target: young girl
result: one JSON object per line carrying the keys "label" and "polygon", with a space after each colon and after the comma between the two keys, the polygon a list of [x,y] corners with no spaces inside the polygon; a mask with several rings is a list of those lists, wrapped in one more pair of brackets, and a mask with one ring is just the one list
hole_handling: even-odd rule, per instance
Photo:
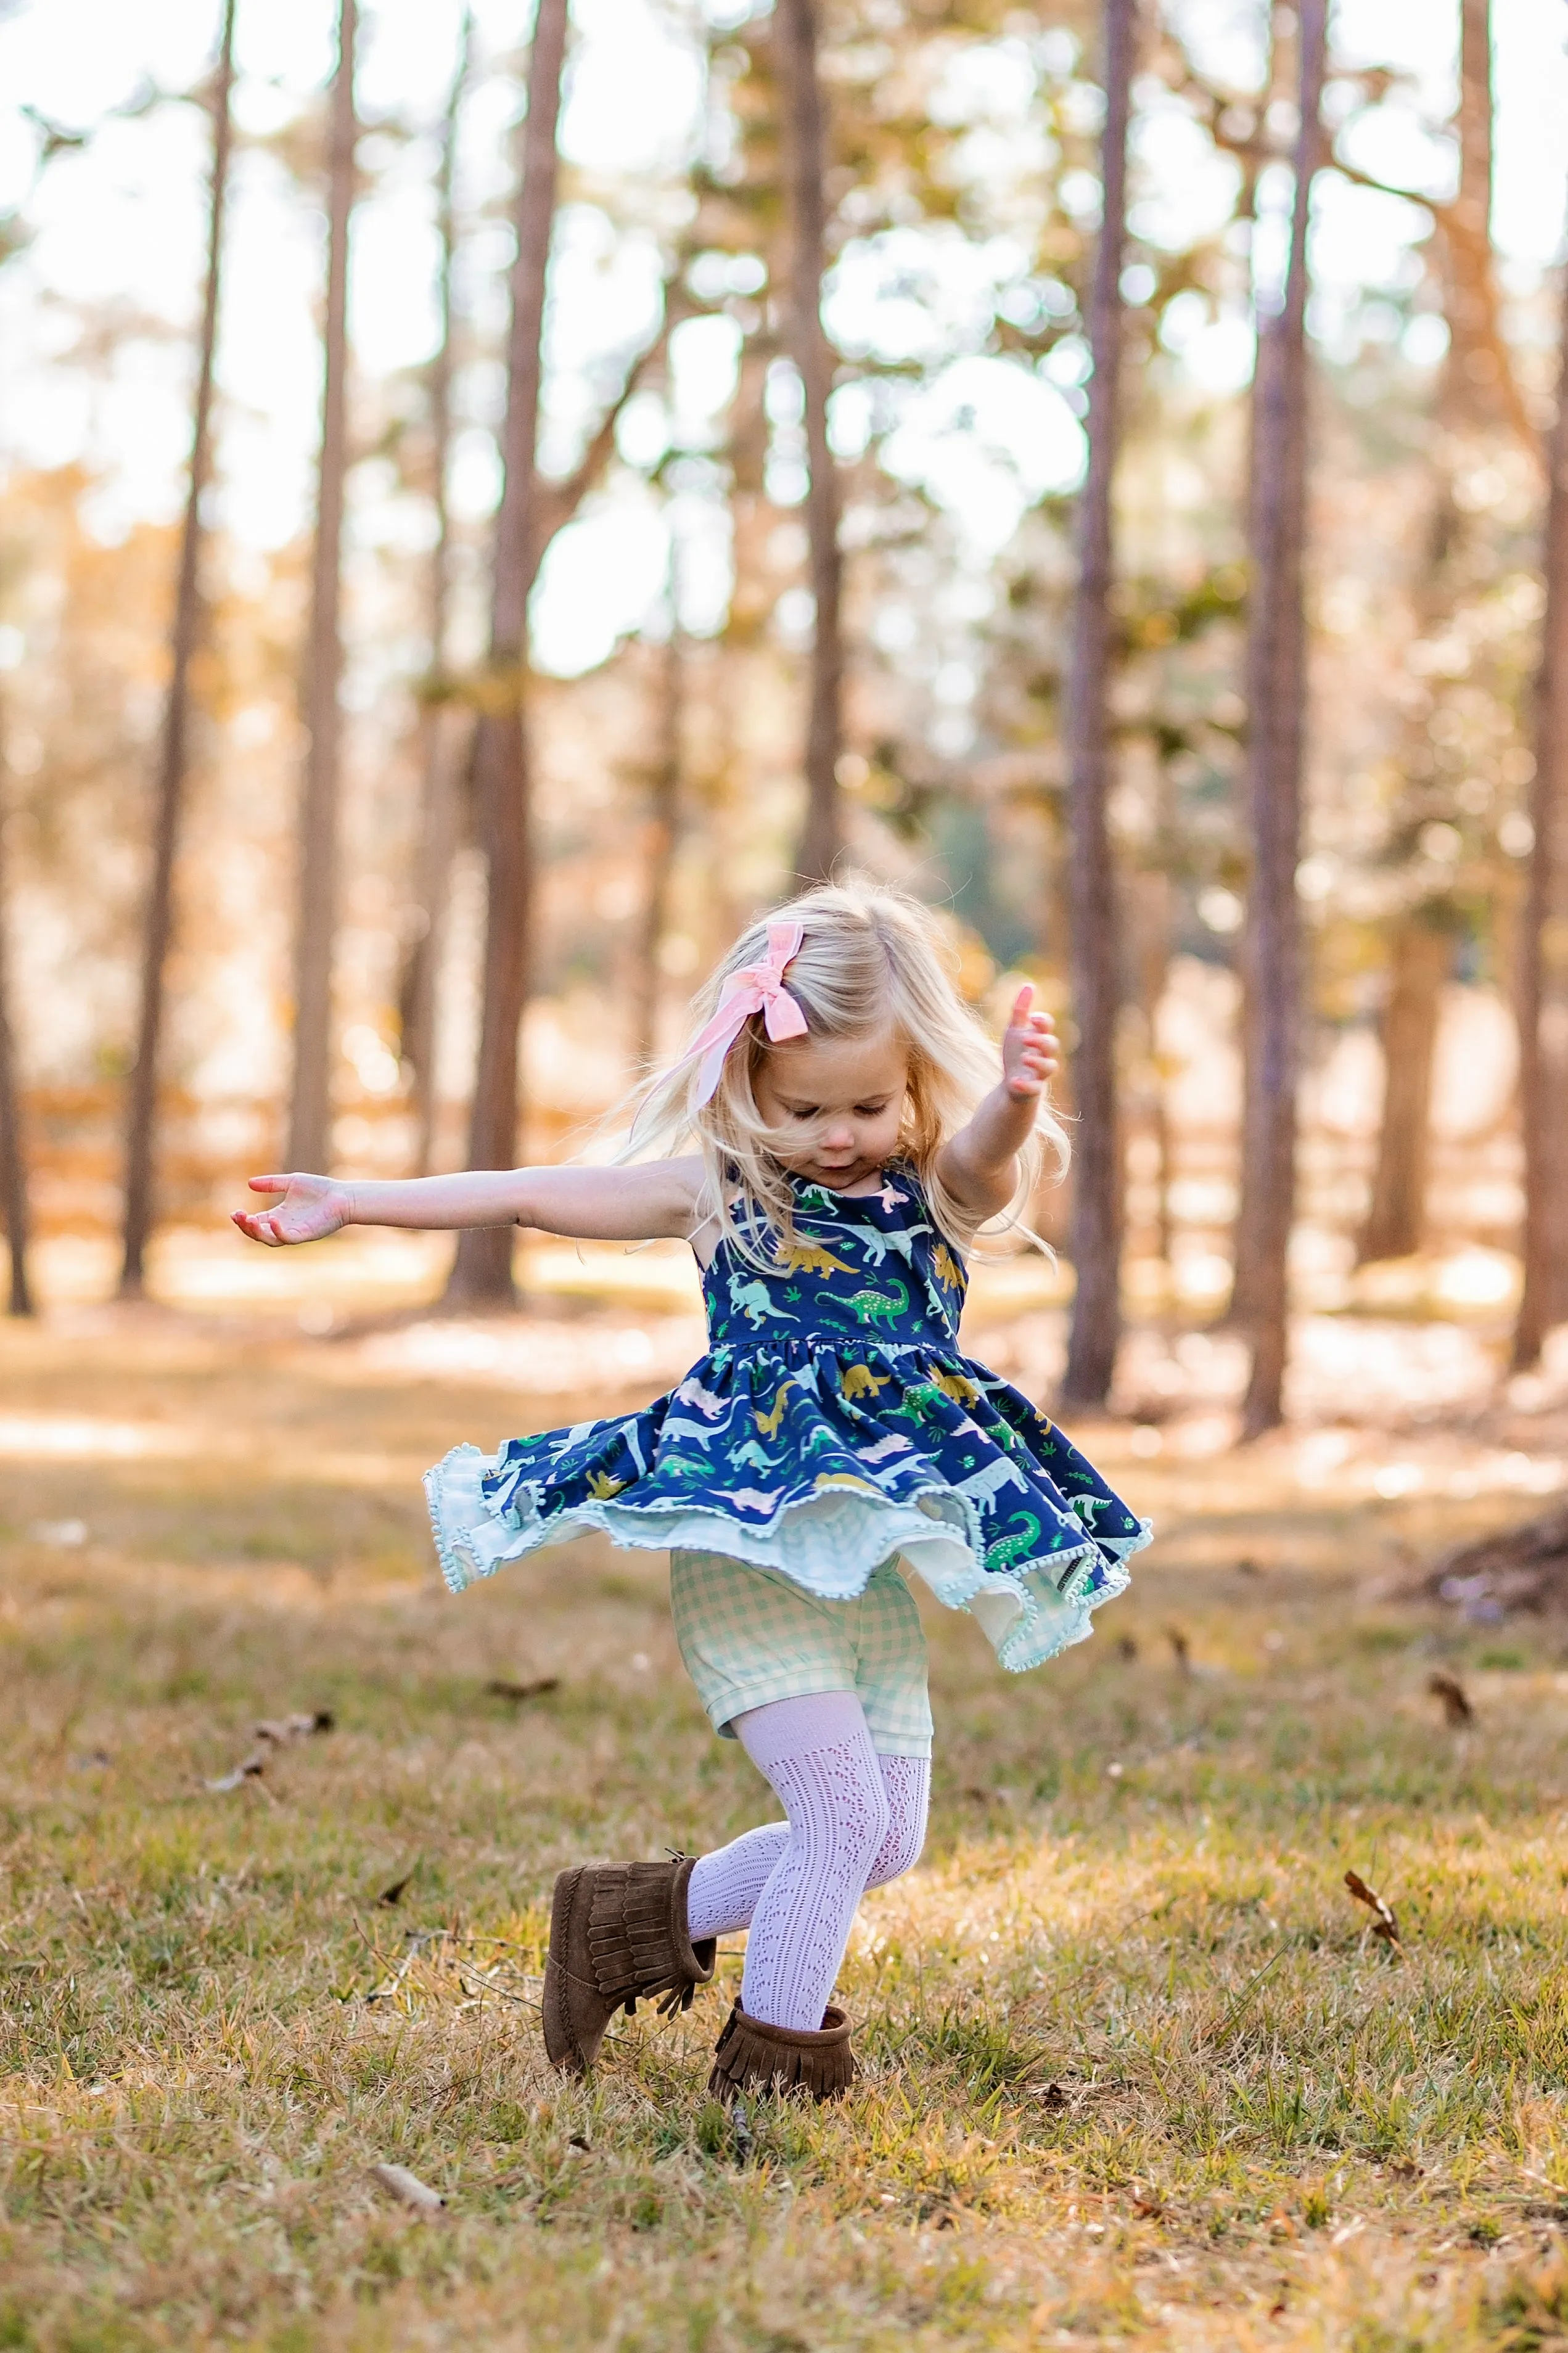
{"label": "young girl", "polygon": [[642,1411],[508,1441],[493,1459],[461,1445],[426,1476],[436,1544],[452,1591],[530,1552],[597,1528],[620,1546],[670,1551],[674,1620],[681,1655],[717,1732],[741,1740],[786,1813],[703,1858],[574,1867],[556,1881],[542,2008],[546,2052],[563,2070],[586,2070],[616,2009],[656,1993],[668,2012],[713,1976],[717,1937],[749,1929],[742,1991],[719,2041],[710,2089],[729,2100],[746,2085],[801,2084],[823,2099],[851,2081],[850,2023],[829,2001],[860,1894],[911,1868],[924,1843],[931,1733],[924,1637],[900,1560],[950,1606],[972,1612],[1006,1669],[1031,1669],[1089,1633],[1091,1611],[1128,1583],[1124,1561],[1149,1532],[1024,1396],[957,1351],[965,1244],[985,1222],[1014,1218],[1034,1186],[1043,1137],[1065,1164],[1065,1137],[1043,1100],[1058,1058],[1053,1028],[1023,990],[996,1051],[953,990],[930,917],[917,903],[881,889],[814,889],[746,932],[698,1001],[701,1023],[681,1060],[646,1088],[628,1153],[695,1145],[679,1156],[353,1185],[303,1174],[250,1180],[274,1205],[235,1219],[257,1241],[305,1242],[353,1222],[431,1229],[514,1223],[581,1238],[688,1240],[702,1267],[710,1349],[674,1391]]}

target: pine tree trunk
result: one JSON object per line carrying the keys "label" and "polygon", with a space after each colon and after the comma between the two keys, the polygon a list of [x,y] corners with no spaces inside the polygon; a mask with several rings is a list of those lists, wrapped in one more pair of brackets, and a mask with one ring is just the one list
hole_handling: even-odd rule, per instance
{"label": "pine tree trunk", "polygon": [[[1436,632],[1466,594],[1476,527],[1456,498],[1457,478],[1476,464],[1479,440],[1511,429],[1519,395],[1502,352],[1490,240],[1493,103],[1489,0],[1462,0],[1458,137],[1460,184],[1440,235],[1445,314],[1451,336],[1436,401],[1437,433],[1431,460],[1432,508],[1414,599],[1416,635]],[[1431,1113],[1431,1083],[1440,990],[1449,966],[1457,913],[1449,892],[1411,909],[1394,933],[1389,993],[1381,1031],[1386,1078],[1367,1226],[1358,1244],[1358,1262],[1415,1252],[1425,1239],[1424,1181]],[[1430,755],[1430,710],[1424,708],[1406,725],[1406,761]]]}
{"label": "pine tree trunk", "polygon": [[1089,468],[1077,514],[1078,573],[1066,686],[1071,976],[1076,1029],[1072,1086],[1079,1121],[1069,1242],[1076,1284],[1063,1392],[1064,1407],[1102,1407],[1110,1391],[1121,1331],[1120,1278],[1124,1190],[1116,1078],[1116,1039],[1121,964],[1117,894],[1109,827],[1113,480],[1119,441],[1119,385],[1123,343],[1123,309],[1120,288],[1125,239],[1127,142],[1137,37],[1137,0],[1106,0],[1101,224],[1089,303]]}
{"label": "pine tree trunk", "polygon": [[1379,1143],[1367,1219],[1358,1241],[1357,1263],[1411,1255],[1420,1248],[1424,1233],[1432,1088],[1442,990],[1453,964],[1452,931],[1422,918],[1419,911],[1400,923],[1394,938],[1389,997],[1382,1026],[1385,1076]]}
{"label": "pine tree trunk", "polygon": [[190,461],[171,638],[171,673],[164,718],[153,829],[153,869],[143,924],[143,952],[137,1050],[130,1084],[124,1165],[122,1260],[119,1288],[121,1298],[138,1298],[143,1288],[145,1252],[153,1220],[153,1186],[159,1069],[168,959],[172,942],[174,880],[188,765],[190,671],[201,623],[200,570],[204,533],[201,505],[210,471],[215,353],[222,278],[222,241],[231,143],[230,103],[237,0],[226,0],[213,96],[213,146],[209,182],[207,267],[200,332]]}
{"label": "pine tree trunk", "polygon": [[[511,289],[508,405],[503,430],[504,486],[496,528],[489,658],[489,695],[478,721],[474,759],[478,826],[489,869],[481,1026],[468,1145],[470,1168],[511,1166],[518,1149],[520,1030],[527,987],[531,881],[526,709],[527,608],[539,501],[536,452],[546,280],[558,175],[557,125],[567,23],[567,0],[539,0],[531,55]],[[451,1303],[508,1307],[513,1303],[511,1227],[468,1229],[460,1235],[446,1296]]]}
{"label": "pine tree trunk", "polygon": [[30,1221],[19,1081],[16,1061],[6,920],[8,895],[6,888],[5,828],[9,776],[3,738],[3,715],[0,712],[0,1217],[4,1219],[9,1262],[8,1314],[16,1317],[34,1313],[27,1270]]}
{"label": "pine tree trunk", "polygon": [[1562,299],[1562,345],[1556,416],[1549,444],[1550,481],[1542,562],[1546,597],[1535,704],[1536,766],[1531,806],[1534,829],[1522,933],[1519,995],[1521,1117],[1525,1164],[1523,1291],[1512,1345],[1515,1369],[1527,1369],[1538,1361],[1547,1329],[1568,1315],[1568,289]]}
{"label": "pine tree trunk", "polygon": [[1253,1351],[1242,1434],[1252,1438],[1280,1422],[1288,1338],[1288,1257],[1295,1199],[1296,1097],[1300,1055],[1301,964],[1296,874],[1300,853],[1306,650],[1302,585],[1307,475],[1307,237],[1313,181],[1321,155],[1321,104],[1325,58],[1326,0],[1299,0],[1300,118],[1291,234],[1283,302],[1260,331],[1254,396],[1251,475],[1251,568],[1247,657],[1248,725],[1247,786],[1253,853],[1246,958],[1246,1090],[1237,1278]]}
{"label": "pine tree trunk", "polygon": [[658,743],[651,778],[644,862],[647,881],[633,977],[630,1047],[635,1074],[639,1078],[651,1067],[657,1050],[660,989],[660,949],[668,923],[668,907],[679,813],[685,691],[685,659],[677,604],[677,568],[672,547],[670,628],[660,666]]}
{"label": "pine tree trunk", "polygon": [[[437,996],[457,834],[458,772],[467,732],[458,709],[438,695],[421,713],[422,794],[416,892],[424,928],[411,948],[402,991],[402,1053],[413,1071],[412,1102],[416,1128],[415,1173],[426,1175],[431,1166],[436,1115]],[[428,621],[432,670],[438,690],[445,677],[451,567],[447,480],[450,460],[454,332],[453,285],[456,241],[454,173],[459,119],[470,67],[473,28],[471,14],[464,14],[458,64],[446,109],[437,184],[437,230],[441,254],[438,290],[442,332],[429,374],[432,492],[437,527],[428,583]]]}
{"label": "pine tree trunk", "polygon": [[356,133],[353,85],[358,0],[340,0],[338,59],[331,96],[328,181],[329,243],[321,437],[310,628],[305,664],[305,715],[308,737],[300,818],[295,988],[295,1061],[286,1164],[290,1169],[326,1170],[331,1159],[331,973],[338,900],[342,642],[341,630],[341,547],[347,452],[346,314],[349,234],[354,187]]}
{"label": "pine tree trunk", "polygon": [[807,882],[826,880],[843,846],[843,818],[837,772],[842,725],[843,653],[841,612],[840,487],[827,436],[827,406],[833,382],[833,358],[821,321],[822,281],[826,264],[826,130],[818,66],[816,0],[779,0],[777,21],[785,121],[789,212],[792,239],[786,342],[803,385],[809,473],[807,520],[815,617],[805,755],[806,811],[796,863],[799,876]]}

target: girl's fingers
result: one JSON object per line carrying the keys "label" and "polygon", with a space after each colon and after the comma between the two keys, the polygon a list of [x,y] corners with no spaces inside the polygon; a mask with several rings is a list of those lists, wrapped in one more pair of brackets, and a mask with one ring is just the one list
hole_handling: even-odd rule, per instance
{"label": "girl's fingers", "polygon": [[1033,985],[1026,983],[1020,989],[1016,998],[1010,1018],[1010,1026],[1016,1027],[1021,1025],[1028,1014],[1034,997]]}
{"label": "girl's fingers", "polygon": [[264,1194],[277,1195],[287,1192],[289,1180],[286,1176],[271,1175],[253,1177],[247,1180],[249,1188]]}

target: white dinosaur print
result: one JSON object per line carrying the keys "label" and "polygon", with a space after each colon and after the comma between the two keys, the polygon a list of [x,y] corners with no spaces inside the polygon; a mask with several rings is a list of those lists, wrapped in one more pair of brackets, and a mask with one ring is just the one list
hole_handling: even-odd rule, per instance
{"label": "white dinosaur print", "polygon": [[760,1513],[769,1513],[784,1491],[782,1487],[768,1492],[748,1487],[732,1490],[730,1501],[748,1510]]}
{"label": "white dinosaur print", "polygon": [[914,1441],[894,1431],[885,1436],[870,1447],[855,1449],[857,1459],[864,1462],[874,1463],[881,1461],[890,1455],[912,1450]]}
{"label": "white dinosaur print", "polygon": [[1005,1488],[1015,1486],[1027,1493],[1027,1483],[1023,1474],[1013,1461],[1005,1456],[999,1456],[996,1460],[965,1477],[952,1482],[955,1491],[970,1497],[979,1504],[983,1512],[990,1509],[998,1494]]}
{"label": "white dinosaur print", "polygon": [[770,1297],[766,1285],[758,1279],[738,1284],[731,1274],[729,1285],[731,1308],[744,1313],[753,1331],[759,1329],[765,1318],[791,1321],[796,1320],[786,1310],[774,1304]]}
{"label": "white dinosaur print", "polygon": [[673,1391],[674,1400],[689,1405],[710,1420],[716,1420],[730,1411],[733,1400],[721,1397],[707,1389],[693,1374],[683,1380]]}
{"label": "white dinosaur print", "polygon": [[671,1415],[667,1417],[663,1425],[662,1437],[668,1440],[688,1440],[706,1449],[710,1447],[718,1432],[712,1428],[701,1422]]}
{"label": "white dinosaur print", "polygon": [[913,1240],[916,1235],[930,1232],[932,1229],[924,1224],[887,1233],[868,1225],[846,1220],[843,1229],[862,1243],[869,1268],[879,1268],[885,1262],[889,1248],[908,1264],[913,1266]]}

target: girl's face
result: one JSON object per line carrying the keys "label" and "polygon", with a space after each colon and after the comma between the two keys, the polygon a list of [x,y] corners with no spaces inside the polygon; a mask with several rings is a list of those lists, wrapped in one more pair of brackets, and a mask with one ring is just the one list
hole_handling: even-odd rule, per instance
{"label": "girl's face", "polygon": [[891,1029],[840,1039],[801,1039],[769,1047],[752,1081],[758,1112],[775,1135],[771,1148],[789,1171],[837,1191],[846,1191],[878,1172],[897,1150],[906,1102],[909,1072],[907,1052]]}

